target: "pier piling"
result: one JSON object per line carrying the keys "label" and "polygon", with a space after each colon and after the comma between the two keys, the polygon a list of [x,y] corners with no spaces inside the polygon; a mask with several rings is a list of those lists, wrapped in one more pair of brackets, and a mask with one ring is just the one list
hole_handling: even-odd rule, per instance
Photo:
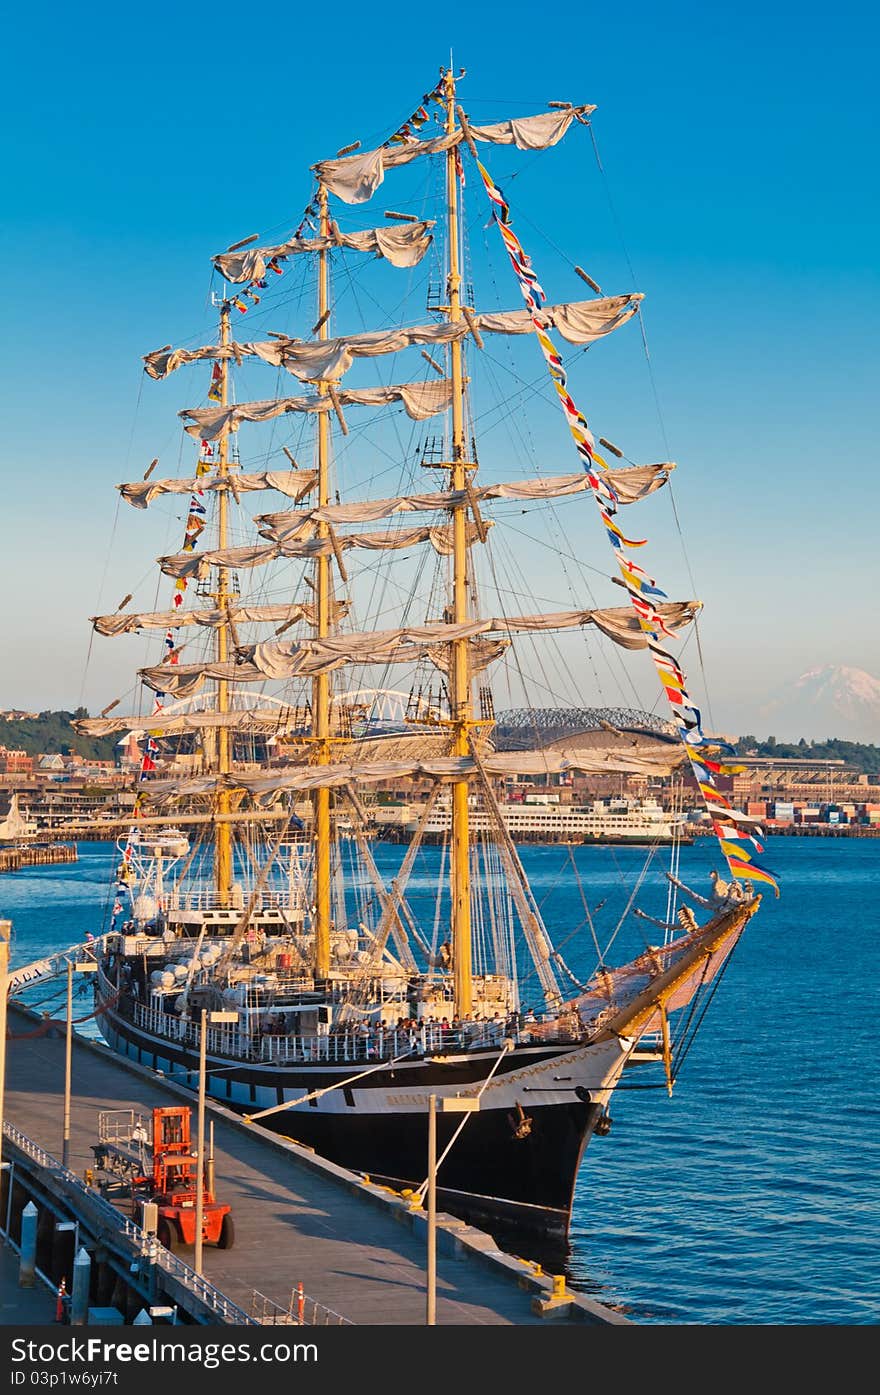
{"label": "pier piling", "polygon": [[19,1286],[23,1288],[33,1288],[35,1284],[36,1254],[38,1221],[38,1210],[33,1202],[28,1202],[22,1210],[21,1223]]}
{"label": "pier piling", "polygon": [[71,1296],[70,1325],[86,1325],[88,1316],[91,1272],[91,1257],[85,1248],[81,1247],[77,1254],[73,1264],[73,1276]]}

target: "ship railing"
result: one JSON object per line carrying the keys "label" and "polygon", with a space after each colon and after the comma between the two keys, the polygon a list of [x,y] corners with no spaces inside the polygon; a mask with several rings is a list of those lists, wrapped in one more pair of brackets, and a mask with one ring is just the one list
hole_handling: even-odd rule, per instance
{"label": "ship railing", "polygon": [[267,1063],[304,1062],[318,1060],[356,1062],[391,1059],[407,1055],[441,1054],[498,1048],[509,1034],[517,1041],[519,1034],[503,1029],[473,1032],[466,1029],[444,1031],[438,1027],[410,1030],[377,1029],[367,1033],[353,1032],[337,1032],[326,1036],[266,1035],[254,1039],[259,1045],[259,1059]]}
{"label": "ship railing", "polygon": [[[266,1064],[343,1063],[381,1061],[411,1054],[417,1056],[499,1049],[509,1037],[518,1045],[531,1040],[528,1030],[520,1031],[509,1022],[471,1023],[456,1029],[445,1029],[439,1024],[424,1024],[415,1028],[372,1028],[365,1031],[357,1028],[316,1035],[252,1030],[242,1027],[207,1027],[206,1053]],[[158,1006],[137,1004],[134,1011],[135,1026],[196,1052],[199,1047],[200,1023],[164,1012]]]}
{"label": "ship railing", "polygon": [[662,1033],[659,1029],[643,1033],[639,1038],[638,1043],[639,1048],[647,1048],[656,1049],[662,1046]]}
{"label": "ship railing", "polygon": [[[198,1020],[187,1019],[171,1013],[166,1013],[159,1007],[153,1005],[135,1004],[134,1021],[136,1026],[157,1036],[163,1037],[177,1045],[199,1050],[200,1026]],[[248,1059],[252,1049],[252,1038],[247,1031],[238,1027],[228,1028],[208,1027],[206,1039],[206,1050],[216,1054],[227,1055]]]}
{"label": "ship railing", "polygon": [[[172,910],[243,910],[247,897],[253,893],[242,893],[241,904],[231,905],[228,899],[211,890],[205,889],[191,890],[181,893],[179,889],[170,893],[167,906]],[[292,902],[289,892],[265,890],[256,894],[254,901],[254,909],[259,910],[278,908],[288,908]]]}
{"label": "ship railing", "polygon": [[[254,1055],[253,1038],[245,1028],[222,1028],[208,1027],[206,1039],[206,1051],[223,1056],[231,1056],[249,1059]],[[197,1046],[199,1039],[199,1026],[191,1023],[193,1044]]]}
{"label": "ship railing", "polygon": [[176,1280],[191,1293],[220,1321],[233,1325],[256,1325],[256,1320],[158,1242],[156,1236],[145,1231],[50,1154],[10,1123],[4,1121],[3,1134],[17,1149],[60,1183],[86,1224],[96,1227],[96,1236],[102,1228],[122,1235],[146,1264],[154,1265]]}
{"label": "ship railing", "polygon": [[[95,976],[97,981],[96,986],[96,1001],[99,998],[105,1001],[110,1000],[116,992],[116,987],[105,971],[103,964],[99,964],[98,971]],[[117,1011],[122,1011],[122,1003],[118,1002],[115,1004]]]}

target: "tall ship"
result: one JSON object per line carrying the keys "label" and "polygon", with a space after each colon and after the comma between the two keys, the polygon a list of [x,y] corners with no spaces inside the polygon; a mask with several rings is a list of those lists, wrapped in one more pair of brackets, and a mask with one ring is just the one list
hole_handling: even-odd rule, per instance
{"label": "tall ship", "polygon": [[[208,344],[148,352],[145,373],[158,382],[186,369],[199,403],[184,410],[180,474],[148,467],[142,479],[117,486],[125,503],[162,514],[159,537],[182,525],[181,543],[158,558],[160,609],[126,597],[113,613],[91,617],[95,632],[147,646],[137,674],[140,710],[79,719],[80,732],[141,742],[135,813],[121,832],[95,984],[97,1021],[111,1048],[194,1088],[203,1037],[210,1097],[396,1190],[424,1190],[430,1099],[438,1101],[438,1196],[447,1210],[480,1223],[564,1238],[585,1145],[609,1128],[609,1102],[627,1067],[652,1056],[672,1087],[676,1061],[772,876],[757,860],[759,830],[720,791],[732,750],[705,729],[674,651],[699,603],[670,600],[632,555],[643,545],[621,516],[668,485],[672,464],[640,464],[593,431],[568,382],[567,362],[584,378],[583,353],[638,315],[640,294],[608,295],[578,266],[571,300],[549,301],[515,229],[516,213],[490,170],[588,134],[594,107],[553,101],[540,113],[482,124],[470,119],[451,68],[375,150],[351,144],[311,167],[315,182],[302,220],[279,240],[248,236],[212,258],[217,331]],[[576,772],[695,777],[714,821],[725,879],[712,894],[672,902],[626,963],[599,952],[592,972],[574,971],[567,945],[578,926],[554,921],[532,889],[500,799],[508,775]],[[493,672],[572,633],[629,665],[652,663],[676,734],[663,744],[617,734],[590,748],[500,752],[494,745]],[[506,510],[521,530],[539,510],[574,511],[600,578],[613,572],[607,603],[545,608],[518,570],[520,590],[493,585]],[[539,453],[567,459],[569,470],[479,471],[475,386],[497,363],[497,344],[522,356],[515,389],[538,382],[556,412]],[[423,811],[391,876],[379,867],[366,795],[408,785],[425,791]],[[398,724],[380,719],[389,676],[409,696]],[[391,197],[397,207],[377,217],[368,206],[382,186],[405,178]],[[443,807],[449,818],[442,849],[425,847],[425,832]],[[399,314],[410,286],[427,293],[421,320]],[[476,293],[476,272],[494,256],[497,293]],[[246,313],[267,328],[258,338],[235,337]],[[475,229],[485,231],[485,256],[470,258]],[[441,1107],[454,1097],[474,1102],[465,1114]]]}

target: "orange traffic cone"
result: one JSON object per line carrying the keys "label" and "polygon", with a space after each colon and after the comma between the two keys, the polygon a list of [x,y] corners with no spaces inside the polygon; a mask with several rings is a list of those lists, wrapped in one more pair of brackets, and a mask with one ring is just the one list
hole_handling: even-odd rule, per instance
{"label": "orange traffic cone", "polygon": [[64,1318],[64,1306],[66,1294],[66,1279],[62,1278],[59,1285],[57,1293],[55,1317],[56,1322],[63,1322]]}

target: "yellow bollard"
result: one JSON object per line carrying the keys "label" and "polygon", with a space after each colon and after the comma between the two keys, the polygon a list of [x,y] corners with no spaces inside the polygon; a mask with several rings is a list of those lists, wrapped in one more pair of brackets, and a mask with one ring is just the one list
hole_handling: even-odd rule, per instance
{"label": "yellow bollard", "polygon": [[572,1305],[572,1296],[566,1289],[565,1275],[551,1275],[552,1286],[549,1294],[543,1295],[536,1295],[532,1300],[532,1311],[539,1316],[548,1318],[562,1317],[570,1312]]}

